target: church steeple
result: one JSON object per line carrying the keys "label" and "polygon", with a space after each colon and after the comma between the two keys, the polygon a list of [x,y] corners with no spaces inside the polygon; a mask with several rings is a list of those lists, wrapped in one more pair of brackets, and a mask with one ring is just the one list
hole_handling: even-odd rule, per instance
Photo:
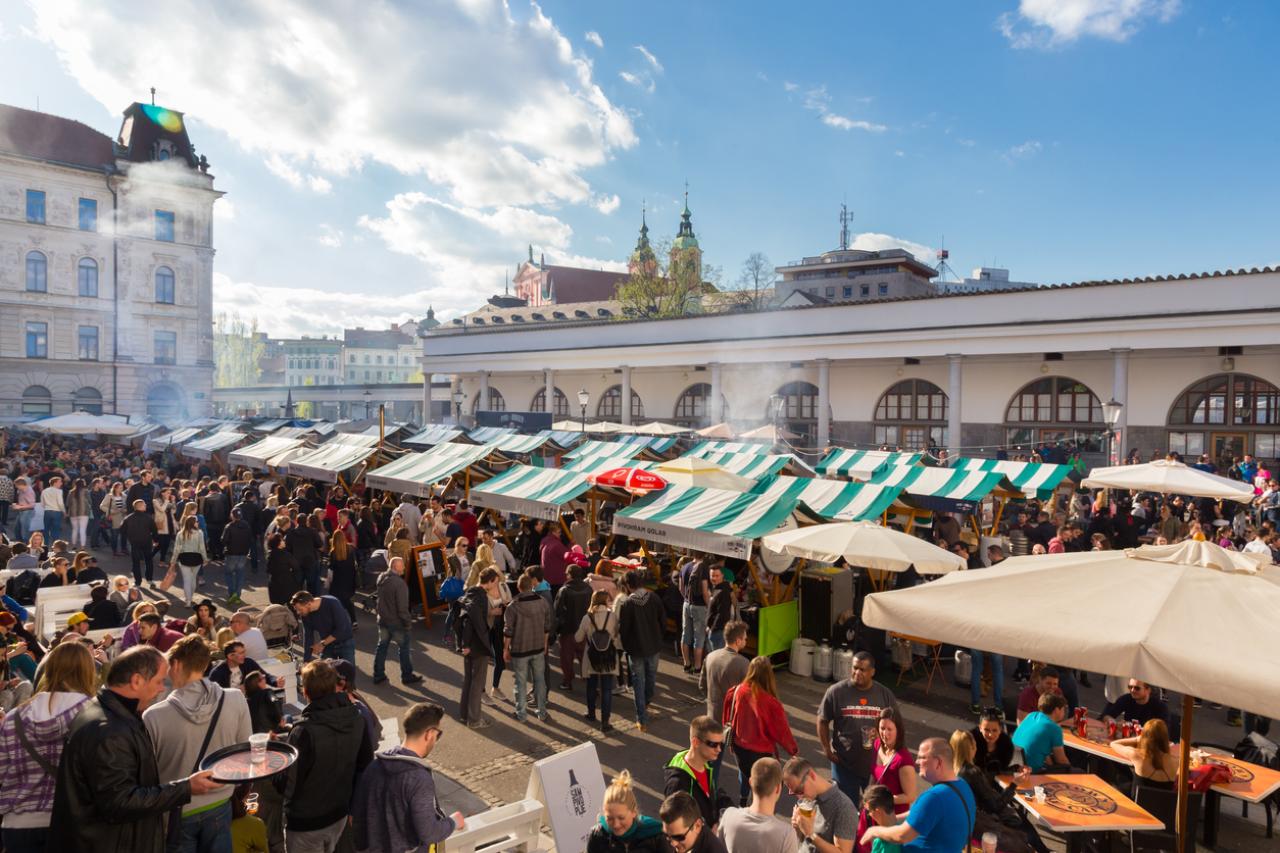
{"label": "church steeple", "polygon": [[688,275],[697,282],[701,282],[702,271],[700,246],[693,230],[688,202],[688,185],[686,181],[685,190],[684,207],[678,232],[671,249],[670,266],[672,275],[678,274],[682,269],[687,271]]}
{"label": "church steeple", "polygon": [[656,268],[657,262],[648,237],[649,230],[647,226],[646,215],[646,207],[642,201],[642,223],[636,245],[628,264],[629,272],[634,273],[639,269],[651,274]]}

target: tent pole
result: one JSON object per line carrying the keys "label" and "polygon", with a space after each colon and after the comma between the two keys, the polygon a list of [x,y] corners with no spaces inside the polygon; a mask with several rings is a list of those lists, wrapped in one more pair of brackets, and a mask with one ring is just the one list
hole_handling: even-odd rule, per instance
{"label": "tent pole", "polygon": [[996,536],[998,531],[1004,508],[1007,503],[1008,499],[1004,498],[996,501],[992,524],[988,536]]}
{"label": "tent pole", "polygon": [[1192,723],[1194,712],[1194,698],[1189,694],[1184,694],[1181,727],[1181,740],[1179,758],[1180,768],[1178,781],[1177,821],[1178,851],[1194,850],[1194,840],[1187,837],[1189,765],[1192,742]]}
{"label": "tent pole", "polygon": [[471,474],[471,469],[469,465],[465,470],[465,491],[464,495],[466,500],[470,502]]}
{"label": "tent pole", "polygon": [[591,534],[592,538],[597,537],[597,499],[594,490],[588,492],[589,515]]}

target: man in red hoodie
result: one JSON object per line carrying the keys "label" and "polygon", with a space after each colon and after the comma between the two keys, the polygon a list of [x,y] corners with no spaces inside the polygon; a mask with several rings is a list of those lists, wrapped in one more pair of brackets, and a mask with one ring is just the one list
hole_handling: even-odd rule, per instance
{"label": "man in red hoodie", "polygon": [[165,627],[159,615],[152,613],[147,613],[138,618],[139,636],[142,644],[153,646],[163,653],[167,652],[173,644],[182,638],[183,634]]}

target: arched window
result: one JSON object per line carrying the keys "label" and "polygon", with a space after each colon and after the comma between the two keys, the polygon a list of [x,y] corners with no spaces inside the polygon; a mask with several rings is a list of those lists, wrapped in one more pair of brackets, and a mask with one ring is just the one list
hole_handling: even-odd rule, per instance
{"label": "arched window", "polygon": [[[567,398],[557,386],[554,390],[554,409],[553,416],[558,417],[569,417],[569,403]],[[545,386],[537,391],[531,403],[530,411],[537,412],[546,412],[546,395]]]}
{"label": "arched window", "polygon": [[83,387],[74,392],[74,410],[96,415],[101,415],[103,411],[102,395],[97,389],[90,387]]}
{"label": "arched window", "polygon": [[165,304],[175,304],[175,278],[173,270],[166,266],[156,268],[155,277],[155,302]]}
{"label": "arched window", "polygon": [[78,288],[80,297],[98,297],[98,265],[96,261],[90,258],[82,258],[78,265]]}
{"label": "arched window", "polygon": [[947,446],[948,397],[937,385],[922,379],[908,379],[893,385],[878,401],[875,411],[875,440],[877,444],[909,450],[917,450]]}
{"label": "arched window", "polygon": [[[502,395],[497,389],[490,387],[488,390],[488,404],[485,411],[506,411],[505,400]],[[477,392],[472,402],[472,408],[473,414],[479,410],[479,404],[480,396]]]}
{"label": "arched window", "polygon": [[1015,446],[1036,446],[1048,444],[1072,444],[1080,449],[1095,452],[1102,451],[1102,439],[1105,429],[1099,398],[1089,387],[1073,379],[1065,377],[1047,377],[1027,384],[1014,395],[1007,409],[1006,418],[1008,442]]}
{"label": "arched window", "polygon": [[31,292],[47,292],[47,257],[39,251],[30,251],[26,257],[26,291]]}
{"label": "arched window", "polygon": [[712,411],[712,386],[707,383],[697,383],[688,388],[681,394],[676,403],[673,420],[677,424],[688,427],[699,428],[710,425],[710,419]]}
{"label": "arched window", "polygon": [[1219,374],[1198,381],[1176,399],[1168,415],[1170,450],[1191,458],[1207,453],[1224,468],[1247,452],[1267,461],[1275,460],[1280,449],[1280,388],[1257,377],[1239,374]]}
{"label": "arched window", "polygon": [[[622,394],[620,385],[614,385],[606,390],[597,403],[597,417],[603,420],[615,422],[620,422],[622,415]],[[643,404],[638,394],[632,388],[631,395],[631,423],[636,424],[642,421],[645,417]]]}
{"label": "arched window", "polygon": [[776,417],[779,422],[779,426],[806,439],[814,440],[816,435],[818,404],[818,388],[811,383],[803,381],[794,381],[777,389],[766,412],[766,419],[771,422]]}
{"label": "arched window", "polygon": [[158,383],[148,391],[147,400],[147,416],[162,422],[170,423],[185,417],[185,407],[181,391],[171,383]]}
{"label": "arched window", "polygon": [[52,414],[52,395],[47,387],[36,385],[26,387],[22,395],[22,415],[30,417],[44,417]]}

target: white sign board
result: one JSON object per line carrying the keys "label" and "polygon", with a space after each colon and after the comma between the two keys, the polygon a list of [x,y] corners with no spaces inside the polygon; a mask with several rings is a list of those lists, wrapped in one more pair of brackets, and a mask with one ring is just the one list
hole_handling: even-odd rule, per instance
{"label": "white sign board", "polygon": [[546,807],[557,851],[577,853],[586,849],[588,839],[602,812],[605,787],[602,770],[594,742],[587,742],[539,761],[533,765],[526,798],[538,800]]}

